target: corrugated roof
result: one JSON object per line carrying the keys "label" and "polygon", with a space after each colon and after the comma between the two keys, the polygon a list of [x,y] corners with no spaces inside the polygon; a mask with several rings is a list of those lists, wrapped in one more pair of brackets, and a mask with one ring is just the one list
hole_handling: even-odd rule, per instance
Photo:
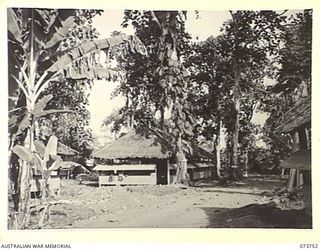
{"label": "corrugated roof", "polygon": [[304,170],[311,170],[311,150],[299,150],[291,155],[290,157],[282,162],[281,161],[280,167],[283,168],[295,169]]}
{"label": "corrugated roof", "polygon": [[300,127],[305,125],[311,122],[311,96],[307,96],[309,97],[305,97],[278,119],[279,120],[275,123],[274,132],[278,134],[284,133],[288,133],[293,131]]}

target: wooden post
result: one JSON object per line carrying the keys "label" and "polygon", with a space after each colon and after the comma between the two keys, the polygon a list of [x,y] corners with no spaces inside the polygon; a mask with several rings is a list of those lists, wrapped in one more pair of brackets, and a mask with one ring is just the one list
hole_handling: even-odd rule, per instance
{"label": "wooden post", "polygon": [[[305,127],[298,129],[299,139],[299,148],[302,149],[308,149],[309,139],[308,132],[307,128],[303,128]],[[303,179],[303,175],[302,171],[298,171],[297,176],[297,185],[298,187],[303,185],[304,184]]]}
{"label": "wooden post", "polygon": [[300,177],[301,173],[299,169],[297,169],[296,174],[296,187],[298,188],[302,185]]}
{"label": "wooden post", "polygon": [[170,182],[170,167],[169,160],[167,160],[167,183],[169,186]]}
{"label": "wooden post", "polygon": [[299,133],[300,132],[296,131],[292,133],[293,144],[292,153],[294,153],[299,150],[300,150],[300,138]]}
{"label": "wooden post", "polygon": [[305,128],[300,128],[298,131],[298,137],[299,137],[298,141],[299,145],[299,149],[307,149],[308,147],[308,140],[306,130]]}
{"label": "wooden post", "polygon": [[[300,149],[300,138],[299,133],[298,131],[294,131],[291,135],[292,135],[293,143],[292,153],[294,153]],[[295,180],[297,181],[297,170],[295,169],[291,169],[290,171],[288,184],[287,185],[288,190],[290,191],[294,188]]]}
{"label": "wooden post", "polygon": [[305,132],[307,143],[307,148],[308,148],[312,147],[310,146],[311,144],[310,140],[312,139],[310,138],[308,128],[303,129],[305,130]]}
{"label": "wooden post", "polygon": [[[311,182],[311,172],[309,171],[301,171],[302,173],[296,178],[300,180],[300,185],[303,185],[304,198],[305,202],[305,210],[307,215],[312,216],[312,198],[311,191],[312,193]],[[299,132],[300,149],[307,149],[311,147],[310,138],[309,139],[308,129],[304,127],[298,130]]]}
{"label": "wooden post", "polygon": [[288,182],[287,187],[289,191],[292,191],[293,189],[296,177],[297,170],[295,169],[290,169],[289,179]]}

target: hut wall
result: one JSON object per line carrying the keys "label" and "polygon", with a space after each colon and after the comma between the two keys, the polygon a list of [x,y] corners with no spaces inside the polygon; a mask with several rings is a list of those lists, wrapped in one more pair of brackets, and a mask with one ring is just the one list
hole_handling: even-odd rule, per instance
{"label": "hut wall", "polygon": [[195,180],[203,179],[207,179],[211,177],[211,170],[209,169],[204,168],[202,169],[197,169],[193,171],[192,179]]}
{"label": "hut wall", "polygon": [[156,175],[157,174],[153,173],[148,176],[138,175],[128,176],[124,175],[123,180],[121,176],[122,175],[111,176],[113,175],[108,175],[102,176],[104,175],[99,176],[99,186],[106,185],[155,185],[156,183]]}
{"label": "hut wall", "polygon": [[99,174],[99,186],[106,185],[136,185],[140,184],[145,185],[154,185],[157,183],[156,174],[156,164],[131,164],[129,165],[99,165],[95,169]]}
{"label": "hut wall", "polygon": [[[157,168],[163,167],[165,165],[157,164],[120,164],[116,165],[97,165],[94,170],[99,172],[99,186],[106,185],[137,185],[141,184],[146,185],[167,184],[171,184],[176,178],[176,164],[169,164],[169,172],[166,167],[164,171],[168,171],[165,182],[160,181],[159,175],[163,175],[163,171],[159,171]],[[198,163],[194,164],[188,164],[188,172],[190,180],[194,181],[202,179],[207,179],[211,177],[211,164],[207,163]],[[167,164],[167,161],[164,163]]]}
{"label": "hut wall", "polygon": [[[193,181],[207,179],[211,178],[211,171],[210,167],[202,167],[200,168],[189,168],[188,171],[190,181]],[[176,178],[176,171],[175,169],[171,169],[170,172],[170,185]]]}

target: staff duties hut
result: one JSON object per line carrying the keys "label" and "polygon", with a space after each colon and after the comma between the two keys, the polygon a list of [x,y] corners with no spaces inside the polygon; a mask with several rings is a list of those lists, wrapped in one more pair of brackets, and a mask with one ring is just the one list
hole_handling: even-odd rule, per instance
{"label": "staff duties hut", "polygon": [[277,122],[274,129],[275,133],[280,134],[288,133],[291,135],[293,142],[292,155],[281,163],[280,166],[285,169],[290,169],[290,172],[287,186],[289,190],[294,188],[303,186],[306,203],[306,210],[311,216],[311,95],[306,97],[302,97],[297,104],[285,113]]}
{"label": "staff duties hut", "polygon": [[[172,183],[176,176],[177,165],[174,160],[173,148],[170,143],[168,136],[161,132],[153,130],[148,130],[143,134],[132,131],[110,144],[94,153],[93,156],[99,164],[93,169],[99,173],[99,186],[103,185],[126,184],[146,184],[153,185],[160,184],[164,185]],[[199,147],[195,147],[193,154],[188,156],[188,172],[191,180],[206,178],[210,178],[212,165],[211,154]]]}

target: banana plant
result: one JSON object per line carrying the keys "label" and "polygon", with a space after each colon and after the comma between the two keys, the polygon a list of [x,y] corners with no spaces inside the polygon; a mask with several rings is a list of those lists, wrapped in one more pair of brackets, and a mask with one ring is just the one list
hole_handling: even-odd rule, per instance
{"label": "banana plant", "polygon": [[38,223],[38,227],[43,228],[45,215],[48,214],[47,219],[50,216],[49,211],[49,205],[50,205],[47,201],[47,199],[51,193],[49,182],[52,172],[60,168],[70,164],[77,165],[80,164],[69,161],[63,161],[61,157],[57,155],[58,141],[57,137],[53,134],[49,139],[47,145],[44,145],[43,141],[37,140],[34,141],[35,149],[36,150],[32,151],[28,147],[20,145],[16,145],[12,148],[12,152],[18,156],[21,161],[24,161],[34,166],[36,172],[41,173],[43,182],[42,180],[40,191],[41,202],[40,207],[37,211],[40,214]]}
{"label": "banana plant", "polygon": [[[124,52],[133,52],[146,54],[146,49],[138,38],[134,36],[122,36],[114,37],[92,41],[86,41],[74,47],[64,47],[61,45],[64,41],[69,31],[76,27],[76,10],[25,9],[15,9],[9,8],[7,12],[8,16],[8,35],[9,57],[10,66],[9,71],[10,95],[16,93],[18,87],[25,100],[25,108],[29,115],[33,112],[36,104],[44,90],[49,84],[49,83],[62,77],[73,79],[102,79],[113,80],[121,76],[117,70],[104,67],[91,60],[99,53],[105,53],[109,57],[110,50],[114,47],[121,45]],[[78,67],[74,67],[77,62]]]}
{"label": "banana plant", "polygon": [[[62,78],[81,79],[96,79],[105,78],[111,81],[119,75],[114,70],[101,66],[94,58],[101,53],[105,53],[108,59],[111,49],[117,46],[121,48],[117,50],[126,53],[137,53],[146,54],[146,49],[140,40],[134,36],[121,36],[90,41],[85,41],[74,46],[63,46],[66,40],[67,34],[76,27],[82,24],[81,20],[85,18],[83,12],[78,10],[64,9],[7,8],[8,25],[9,77],[9,97],[12,101],[18,94],[18,99],[13,107],[9,112],[10,120],[9,124],[11,140],[9,154],[9,158],[17,142],[16,138],[20,135],[20,142],[32,152],[35,152],[35,145],[34,141],[38,118],[53,112],[59,112],[44,110],[49,97],[41,97],[43,92],[49,84]],[[31,169],[35,162],[24,160],[19,169],[18,190],[18,205],[13,216],[15,228],[22,229],[27,227],[29,215]],[[90,16],[93,13],[89,11]]]}

